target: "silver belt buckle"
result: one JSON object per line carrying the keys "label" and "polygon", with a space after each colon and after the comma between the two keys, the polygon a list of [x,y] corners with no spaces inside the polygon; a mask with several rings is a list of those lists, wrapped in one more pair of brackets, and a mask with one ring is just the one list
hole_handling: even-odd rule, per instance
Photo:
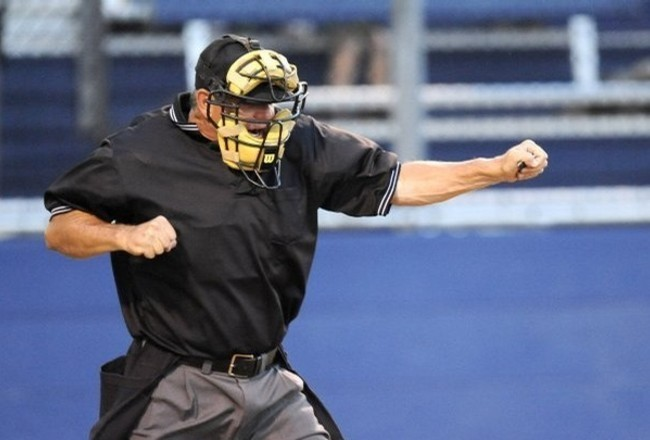
{"label": "silver belt buckle", "polygon": [[234,354],[231,358],[229,367],[227,373],[229,376],[237,378],[249,378],[245,375],[239,375],[234,372],[238,359],[255,360],[257,356],[250,354]]}

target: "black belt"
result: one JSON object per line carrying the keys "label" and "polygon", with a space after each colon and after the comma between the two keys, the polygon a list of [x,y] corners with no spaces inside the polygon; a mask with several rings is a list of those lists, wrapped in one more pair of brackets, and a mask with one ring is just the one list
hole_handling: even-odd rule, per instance
{"label": "black belt", "polygon": [[275,364],[278,349],[277,348],[261,355],[245,354],[233,354],[230,359],[209,359],[197,357],[182,357],[180,363],[201,369],[202,373],[207,374],[214,372],[219,372],[227,374],[232,377],[241,378],[251,378],[267,370]]}

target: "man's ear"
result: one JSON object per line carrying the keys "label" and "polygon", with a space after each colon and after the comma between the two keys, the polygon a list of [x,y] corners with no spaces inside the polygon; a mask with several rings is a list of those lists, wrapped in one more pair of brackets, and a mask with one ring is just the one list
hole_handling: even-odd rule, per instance
{"label": "man's ear", "polygon": [[[208,118],[208,106],[209,92],[205,89],[199,89],[195,92],[196,104],[196,108],[202,117],[207,120]],[[217,109],[213,105],[210,111],[211,115]]]}

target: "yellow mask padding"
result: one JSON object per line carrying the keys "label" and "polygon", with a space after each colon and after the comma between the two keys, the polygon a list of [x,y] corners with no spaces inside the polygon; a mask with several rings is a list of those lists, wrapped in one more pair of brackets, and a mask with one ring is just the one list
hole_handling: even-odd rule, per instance
{"label": "yellow mask padding", "polygon": [[218,127],[218,141],[222,156],[222,160],[231,168],[249,171],[263,171],[276,165],[281,159],[284,153],[284,147],[296,122],[289,119],[292,113],[287,109],[281,109],[269,123],[269,127],[264,138],[252,135],[246,127],[245,123],[226,118],[223,126]]}
{"label": "yellow mask padding", "polygon": [[263,49],[249,52],[243,55],[230,67],[226,76],[226,88],[231,92],[240,96],[244,96],[250,93],[261,84],[270,84],[290,92],[296,89],[299,84],[299,80],[296,66],[289,63],[286,57],[274,51]]}

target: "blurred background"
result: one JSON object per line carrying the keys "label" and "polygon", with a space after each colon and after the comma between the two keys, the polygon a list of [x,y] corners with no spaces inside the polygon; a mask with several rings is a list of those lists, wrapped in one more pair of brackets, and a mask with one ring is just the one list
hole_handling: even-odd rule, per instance
{"label": "blurred background", "polygon": [[290,330],[287,346],[292,362],[324,399],[349,439],[650,439],[650,265],[650,0],[548,0],[542,3],[517,0],[208,1],[204,0],[0,0],[1,30],[0,117],[0,439],[84,439],[98,412],[98,365],[124,351],[127,343],[107,258],[73,261],[45,250],[41,234],[49,216],[42,206],[42,192],[55,177],[91,152],[105,135],[128,123],[136,114],[171,103],[176,93],[192,87],[193,67],[200,50],[213,38],[229,32],[248,34],[286,55],[309,85],[306,113],[373,138],[405,159],[457,160],[497,154],[525,138],[533,138],[550,153],[550,166],[541,178],[517,185],[501,185],[431,207],[393,210],[386,219],[354,219],[322,212],[322,233],[303,311]]}

